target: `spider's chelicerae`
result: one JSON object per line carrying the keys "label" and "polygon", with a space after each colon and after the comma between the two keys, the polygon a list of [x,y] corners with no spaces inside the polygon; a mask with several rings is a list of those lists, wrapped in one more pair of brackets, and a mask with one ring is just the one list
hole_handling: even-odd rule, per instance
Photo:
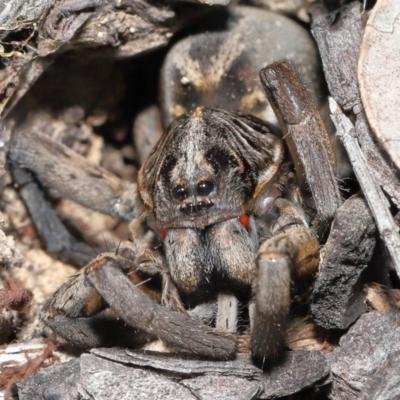
{"label": "spider's chelicerae", "polygon": [[[318,265],[319,238],[315,232],[320,233],[324,218],[318,207],[319,197],[312,199],[308,191],[322,184],[304,182],[304,159],[311,156],[299,147],[295,150],[289,134],[288,150],[281,132],[274,126],[244,112],[221,108],[198,106],[174,120],[140,168],[137,185],[123,182],[97,166],[92,165],[69,149],[38,134],[27,132],[14,139],[10,151],[10,159],[36,174],[42,183],[87,206],[131,220],[132,241],[121,244],[118,253],[101,254],[55,293],[44,306],[42,318],[55,332],[73,344],[85,348],[117,344],[131,346],[158,338],[170,346],[209,358],[226,359],[235,356],[238,306],[248,310],[251,353],[254,358],[265,361],[274,359],[283,345],[286,321],[290,305],[290,286],[292,278],[313,273]],[[296,75],[288,62],[281,62],[262,70],[262,82],[279,119],[296,125],[287,119],[302,120],[312,107],[307,99],[282,108],[275,99],[274,74],[287,71]],[[289,91],[306,92],[300,84],[282,79]],[[122,320],[108,318],[102,311],[110,307]],[[332,152],[328,147],[324,153],[314,155],[323,159]],[[218,315],[209,315],[215,304]],[[188,78],[180,81],[187,85]]]}

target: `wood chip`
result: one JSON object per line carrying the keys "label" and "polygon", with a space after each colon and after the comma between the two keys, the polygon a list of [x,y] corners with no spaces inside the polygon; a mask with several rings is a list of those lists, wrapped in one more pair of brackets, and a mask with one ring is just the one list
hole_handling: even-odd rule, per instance
{"label": "wood chip", "polygon": [[378,140],[390,155],[396,166],[400,169],[400,120],[397,115],[400,107],[400,65],[398,57],[392,55],[400,53],[400,3],[396,0],[379,0],[374,7],[368,20],[363,38],[358,66],[358,74],[361,97],[369,123]]}
{"label": "wood chip", "polygon": [[[380,389],[385,388],[387,382],[382,378],[382,373],[396,379],[397,369],[393,370],[393,375],[385,366],[391,366],[386,362],[390,356],[398,353],[400,346],[400,314],[396,312],[381,313],[376,311],[362,316],[349,330],[347,334],[342,337],[339,343],[340,346],[328,355],[332,370],[332,387],[328,395],[330,400],[353,400],[360,399],[360,393],[365,393],[369,385],[368,380],[373,378],[377,373],[381,376],[376,382],[378,386],[374,386],[375,393],[379,393]],[[381,399],[381,397],[365,397],[369,399]],[[393,400],[398,397],[389,397]],[[385,397],[382,399],[390,399]]]}
{"label": "wood chip", "polygon": [[286,352],[278,368],[266,373],[250,364],[249,356],[240,355],[236,360],[216,362],[187,359],[169,354],[126,350],[119,348],[93,349],[90,354],[84,354],[78,359],[42,370],[29,378],[18,386],[20,399],[27,400],[54,397],[71,400],[80,398],[109,399],[174,399],[230,400],[267,399],[291,395],[318,382],[321,385],[328,383],[329,367],[325,356],[318,351],[308,351]]}
{"label": "wood chip", "polygon": [[311,310],[314,321],[320,326],[326,329],[345,329],[358,318],[365,309],[365,294],[363,290],[363,284],[366,278],[363,273],[370,263],[376,244],[376,229],[372,215],[364,199],[360,197],[353,197],[346,201],[336,214],[327,243],[320,252],[321,262],[313,293]]}
{"label": "wood chip", "polygon": [[354,127],[348,118],[343,113],[334,99],[330,98],[331,117],[337,129],[337,134],[342,140],[348,154],[355,173],[360,184],[369,206],[373,214],[379,231],[386,244],[394,263],[398,275],[400,276],[400,243],[399,228],[393,218],[389,209],[389,204],[377,182],[371,174],[371,166],[367,161],[355,137]]}
{"label": "wood chip", "polygon": [[389,196],[396,205],[400,209],[400,180],[396,171],[382,153],[375,143],[363,109],[358,88],[357,71],[358,58],[363,34],[362,17],[362,5],[358,2],[353,2],[330,14],[326,11],[321,14],[315,11],[311,30],[319,48],[330,95],[347,111],[353,111],[356,117],[355,130],[352,135],[358,138],[368,164],[369,169],[375,180]]}

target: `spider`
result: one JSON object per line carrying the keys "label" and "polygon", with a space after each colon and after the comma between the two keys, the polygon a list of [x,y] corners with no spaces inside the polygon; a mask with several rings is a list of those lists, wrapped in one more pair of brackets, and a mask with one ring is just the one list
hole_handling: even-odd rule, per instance
{"label": "spider", "polygon": [[[61,195],[75,200],[86,206],[130,220],[132,241],[121,244],[118,252],[101,254],[58,290],[44,305],[41,318],[53,330],[72,344],[85,348],[113,345],[133,346],[158,338],[168,345],[206,358],[227,359],[235,356],[238,313],[238,301],[248,308],[251,336],[250,349],[255,360],[275,361],[284,343],[284,335],[290,304],[291,278],[312,273],[317,269],[320,240],[309,224],[315,213],[312,199],[302,180],[302,172],[295,171],[293,153],[289,152],[280,131],[273,125],[242,111],[212,106],[197,106],[173,120],[139,170],[137,185],[124,182],[99,167],[92,165],[68,148],[41,135],[27,131],[12,140],[9,157],[12,161],[33,172],[44,185],[57,189]],[[110,318],[107,309],[114,311],[120,319]],[[272,90],[267,81],[262,79],[267,94]]]}

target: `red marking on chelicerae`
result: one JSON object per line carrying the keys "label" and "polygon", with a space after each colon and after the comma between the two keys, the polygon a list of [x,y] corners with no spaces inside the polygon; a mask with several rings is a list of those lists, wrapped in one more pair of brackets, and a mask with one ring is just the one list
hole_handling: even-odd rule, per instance
{"label": "red marking on chelicerae", "polygon": [[243,215],[238,218],[240,223],[247,229],[249,229],[250,222],[249,220],[249,216],[246,214]]}
{"label": "red marking on chelicerae", "polygon": [[164,239],[165,241],[165,239],[167,235],[167,230],[165,229],[161,229],[160,231],[160,235],[163,241]]}

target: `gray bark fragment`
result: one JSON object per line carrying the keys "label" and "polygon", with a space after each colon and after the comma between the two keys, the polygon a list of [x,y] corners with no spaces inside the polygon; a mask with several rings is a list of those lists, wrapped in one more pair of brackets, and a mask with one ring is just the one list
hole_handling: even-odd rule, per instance
{"label": "gray bark fragment", "polygon": [[237,360],[225,362],[206,361],[182,358],[183,354],[177,355],[134,351],[117,348],[93,349],[90,354],[84,354],[78,359],[41,370],[19,385],[20,399],[26,400],[55,398],[71,400],[80,399],[160,399],[243,400],[276,398],[293,394],[318,383],[323,384],[327,383],[326,379],[329,375],[329,367],[325,355],[316,351],[307,351],[287,352],[279,366],[266,373],[252,365],[249,355],[238,355]]}
{"label": "gray bark fragment", "polygon": [[23,383],[18,384],[18,392],[19,400],[51,399],[74,400],[78,399],[78,391],[76,386],[80,373],[80,359],[75,359],[68,362],[60,364],[47,368],[43,369],[37,373],[28,377]]}
{"label": "gray bark fragment", "polygon": [[183,380],[181,383],[195,394],[196,398],[203,400],[224,400],[228,399],[233,400],[245,400],[256,399],[263,389],[261,382],[248,380],[242,378],[222,376],[202,376],[193,379]]}
{"label": "gray bark fragment", "polygon": [[400,352],[396,352],[388,357],[388,361],[371,376],[366,383],[363,391],[358,400],[391,400],[400,398]]}
{"label": "gray bark fragment", "polygon": [[356,118],[356,128],[355,135],[359,141],[371,172],[375,179],[396,205],[400,208],[400,180],[391,164],[375,143],[364,112],[358,87],[357,66],[363,33],[362,16],[362,5],[358,2],[353,2],[332,13],[321,11],[319,5],[310,10],[313,18],[311,31],[317,43],[320,52],[326,79],[331,96],[346,110],[352,110]]}
{"label": "gray bark fragment", "polygon": [[262,376],[264,384],[264,391],[259,399],[268,399],[277,398],[283,396],[288,396],[306,388],[310,387],[318,382],[322,385],[329,382],[325,379],[329,377],[330,367],[325,356],[318,351],[294,351],[290,352],[286,352],[281,363],[275,367],[269,372]]}
{"label": "gray bark fragment", "polygon": [[361,4],[355,2],[340,9],[340,12],[330,14],[317,9],[321,14],[317,15],[311,11],[313,16],[311,30],[320,50],[323,64],[324,71],[330,93],[332,97],[347,110],[359,105],[361,102],[357,81],[357,65],[359,50],[361,44],[363,33],[361,22],[361,16],[362,8]]}
{"label": "gray bark fragment", "polygon": [[194,359],[184,359],[182,353],[176,357],[161,353],[153,353],[119,349],[112,348],[108,349],[93,349],[91,353],[108,359],[142,368],[145,367],[164,372],[169,372],[177,374],[183,377],[210,374],[249,378],[255,379],[260,377],[262,373],[260,369],[252,365],[249,356],[243,355],[232,361],[206,361]]}
{"label": "gray bark fragment", "polygon": [[197,398],[191,394],[190,390],[173,381],[154,372],[147,370],[133,368],[88,354],[81,355],[81,376],[79,394],[85,399],[133,400],[137,399],[182,400],[194,400]]}
{"label": "gray bark fragment", "polygon": [[365,308],[365,294],[363,290],[364,277],[362,273],[367,267],[372,257],[376,242],[376,229],[372,215],[364,199],[357,197],[353,197],[344,203],[337,213],[333,223],[329,238],[321,253],[321,261],[320,268],[313,293],[311,310],[314,321],[320,326],[327,329],[345,329],[359,317]]}
{"label": "gray bark fragment", "polygon": [[[339,347],[327,356],[331,364],[333,382],[328,398],[332,400],[354,400],[360,398],[360,394],[367,395],[367,388],[371,387],[372,379],[376,379],[376,383],[379,384],[379,377],[385,370],[385,366],[389,357],[395,353],[397,358],[400,345],[400,314],[396,312],[381,313],[376,311],[362,316],[349,330],[347,334],[341,338]],[[393,381],[382,379],[383,387],[375,387],[375,391],[379,393],[379,390],[389,390]],[[396,376],[396,370],[392,369],[394,376]],[[372,399],[377,397],[365,397],[365,399]],[[392,400],[397,397],[390,397]]]}
{"label": "gray bark fragment", "polygon": [[391,214],[390,205],[378,184],[379,180],[374,179],[370,172],[370,165],[364,154],[361,150],[354,135],[354,128],[348,117],[341,111],[334,99],[330,98],[329,100],[331,111],[331,117],[337,129],[337,136],[341,138],[348,154],[354,170],[369,206],[374,216],[378,229],[391,257],[398,276],[400,276],[400,243],[399,228],[396,221]]}

